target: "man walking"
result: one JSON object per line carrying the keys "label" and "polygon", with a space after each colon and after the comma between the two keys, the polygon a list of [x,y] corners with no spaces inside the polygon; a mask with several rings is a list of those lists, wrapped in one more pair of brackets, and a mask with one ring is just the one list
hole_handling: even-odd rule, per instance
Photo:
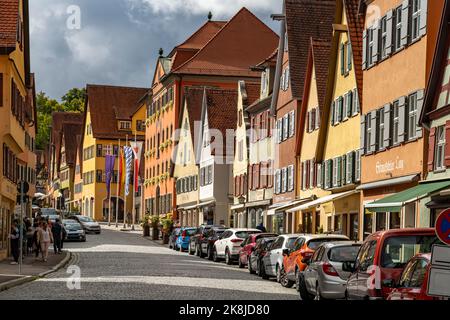
{"label": "man walking", "polygon": [[51,231],[53,235],[53,239],[54,251],[55,254],[60,254],[61,252],[61,245],[63,234],[63,227],[59,219],[57,218],[52,226]]}
{"label": "man walking", "polygon": [[9,234],[11,248],[11,252],[13,256],[14,261],[10,263],[13,265],[17,265],[18,263],[20,253],[19,250],[20,235],[19,230],[17,226],[17,222],[13,220],[11,227],[10,236]]}

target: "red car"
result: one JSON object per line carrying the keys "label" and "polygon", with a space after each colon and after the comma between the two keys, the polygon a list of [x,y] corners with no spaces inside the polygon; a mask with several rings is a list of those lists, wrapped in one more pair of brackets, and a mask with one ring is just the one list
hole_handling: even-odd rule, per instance
{"label": "red car", "polygon": [[428,278],[431,265],[431,253],[426,254],[418,254],[409,260],[402,273],[398,284],[394,285],[395,287],[389,295],[387,299],[390,300],[440,300],[443,298],[427,296],[427,290]]}
{"label": "red car", "polygon": [[241,245],[242,248],[240,249],[239,254],[238,264],[240,268],[243,268],[248,264],[249,258],[255,246],[258,239],[269,237],[275,237],[279,235],[272,233],[258,233],[256,234],[252,234],[244,240],[244,241]]}

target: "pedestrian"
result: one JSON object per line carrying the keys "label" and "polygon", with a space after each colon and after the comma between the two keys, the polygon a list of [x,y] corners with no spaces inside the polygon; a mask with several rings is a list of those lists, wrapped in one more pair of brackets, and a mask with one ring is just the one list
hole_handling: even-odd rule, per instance
{"label": "pedestrian", "polygon": [[39,220],[41,219],[35,219],[35,223],[33,237],[33,243],[35,254],[35,258],[37,261],[39,254],[40,250],[39,235],[40,230],[42,225],[42,222]]}
{"label": "pedestrian", "polygon": [[43,222],[42,227],[39,231],[38,236],[38,240],[40,244],[42,259],[45,262],[47,262],[48,252],[49,247],[51,242],[53,242],[53,238],[51,230],[48,225],[47,222]]}
{"label": "pedestrian", "polygon": [[60,218],[57,218],[51,228],[51,231],[53,235],[53,240],[54,253],[56,254],[60,254],[61,252],[61,243],[63,236],[63,227],[59,219]]}
{"label": "pedestrian", "polygon": [[18,263],[20,253],[19,250],[20,234],[19,230],[17,226],[17,222],[16,220],[12,222],[10,234],[9,236],[10,240],[11,252],[13,256],[14,261],[10,263],[12,264],[10,265],[17,265]]}
{"label": "pedestrian", "polygon": [[262,222],[255,228],[261,231],[262,232],[266,232],[266,228],[264,226]]}

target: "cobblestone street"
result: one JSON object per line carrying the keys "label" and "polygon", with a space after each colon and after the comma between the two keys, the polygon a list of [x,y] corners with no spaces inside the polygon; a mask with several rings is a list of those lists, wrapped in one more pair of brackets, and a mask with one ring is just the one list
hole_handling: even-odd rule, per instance
{"label": "cobblestone street", "polygon": [[[44,278],[8,290],[0,293],[0,299],[134,299],[196,299],[200,300],[231,299],[299,299],[296,290],[283,288],[273,280],[265,281],[248,273],[247,269],[239,269],[237,265],[229,266],[223,263],[216,263],[183,253],[176,252],[170,249],[143,238],[138,234],[104,229],[100,235],[89,235],[86,243],[67,243],[64,247],[72,252],[73,257],[66,267]],[[80,289],[69,289],[67,284],[72,274],[67,271],[79,266],[81,273]]]}

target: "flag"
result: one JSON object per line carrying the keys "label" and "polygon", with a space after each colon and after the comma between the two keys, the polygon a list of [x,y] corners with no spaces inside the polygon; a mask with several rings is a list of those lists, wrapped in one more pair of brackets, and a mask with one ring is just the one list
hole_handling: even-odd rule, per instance
{"label": "flag", "polygon": [[115,161],[115,156],[111,155],[106,155],[105,158],[105,164],[106,182],[107,196],[108,200],[110,196],[110,190],[112,174],[113,174]]}
{"label": "flag", "polygon": [[135,141],[130,143],[134,156],[134,173],[135,171],[134,178],[134,191],[138,193],[138,182],[139,170],[141,155],[143,143],[142,141]]}
{"label": "flag", "polygon": [[124,149],[120,148],[119,153],[119,158],[118,177],[118,185],[119,183],[118,195],[120,195],[122,191],[122,187],[124,172],[123,167],[124,169],[124,155],[123,150]]}
{"label": "flag", "polygon": [[131,172],[133,159],[133,152],[131,147],[125,146],[124,145],[125,163],[125,168],[126,166],[125,175],[125,196],[128,196],[129,192],[129,185]]}

